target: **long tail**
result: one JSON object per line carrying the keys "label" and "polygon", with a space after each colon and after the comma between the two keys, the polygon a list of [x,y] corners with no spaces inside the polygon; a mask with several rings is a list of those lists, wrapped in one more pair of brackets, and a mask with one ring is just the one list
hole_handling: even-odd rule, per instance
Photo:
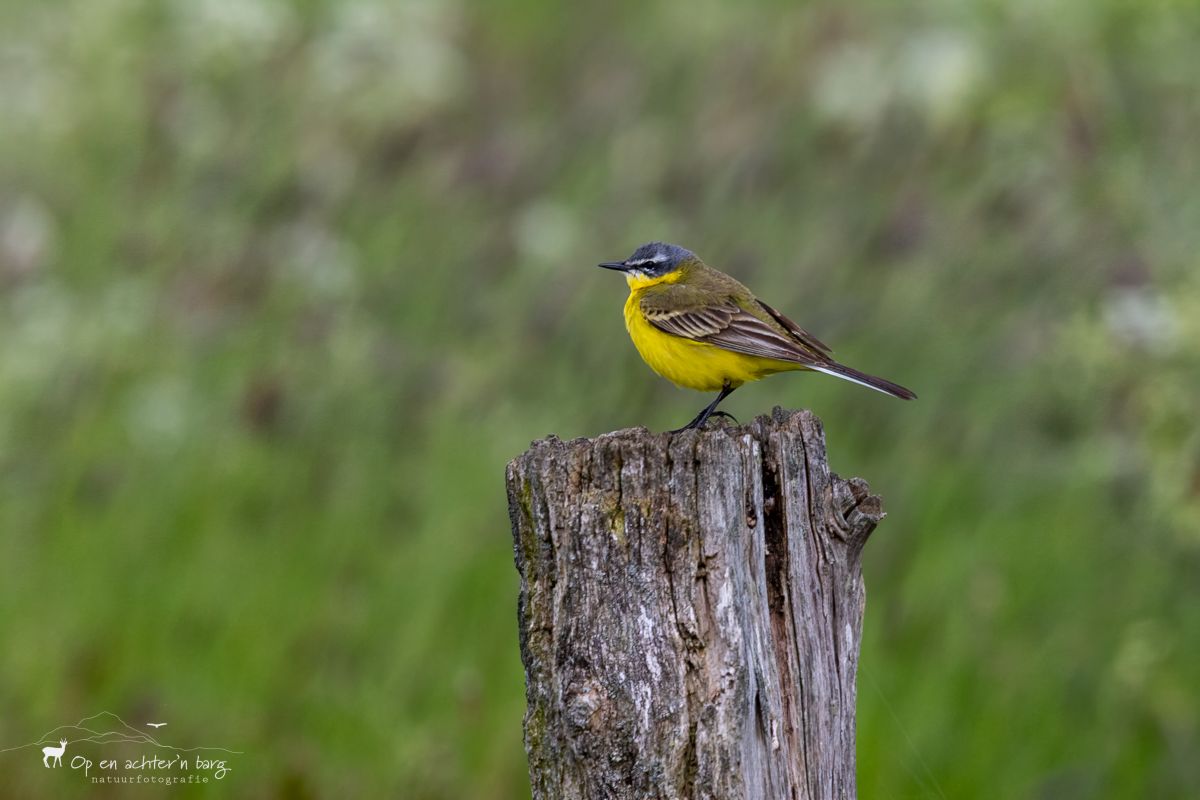
{"label": "long tail", "polygon": [[810,369],[856,383],[897,398],[908,400],[917,398],[915,393],[905,387],[879,377],[873,376],[835,362],[831,361],[821,366],[808,365]]}

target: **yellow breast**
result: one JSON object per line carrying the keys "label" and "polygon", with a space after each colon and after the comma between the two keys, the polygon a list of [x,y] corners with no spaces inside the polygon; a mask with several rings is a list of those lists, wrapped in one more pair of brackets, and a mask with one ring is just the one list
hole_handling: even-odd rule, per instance
{"label": "yellow breast", "polygon": [[631,293],[624,307],[626,327],[635,346],[642,358],[656,373],[681,387],[708,392],[720,391],[726,382],[735,387],[777,372],[802,369],[801,365],[733,352],[707,343],[698,342],[666,333],[649,323],[641,312],[639,290],[635,288]]}

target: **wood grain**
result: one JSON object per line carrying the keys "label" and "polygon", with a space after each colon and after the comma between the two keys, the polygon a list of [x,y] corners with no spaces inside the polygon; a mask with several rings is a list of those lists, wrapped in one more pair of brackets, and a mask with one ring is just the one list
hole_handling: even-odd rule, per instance
{"label": "wood grain", "polygon": [[551,435],[508,464],[507,483],[516,564],[521,576],[518,619],[527,691],[525,738],[533,796],[541,800],[596,798],[849,798],[855,796],[855,683],[865,597],[860,565],[861,548],[884,513],[861,479],[844,480],[829,471],[821,422],[809,412],[776,411],[745,426],[670,435],[632,429],[566,443]]}

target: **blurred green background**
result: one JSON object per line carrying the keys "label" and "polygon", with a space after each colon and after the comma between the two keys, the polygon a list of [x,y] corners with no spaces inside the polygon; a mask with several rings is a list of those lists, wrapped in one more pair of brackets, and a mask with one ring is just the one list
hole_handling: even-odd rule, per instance
{"label": "blurred green background", "polygon": [[[745,420],[776,405],[811,408],[825,421],[833,469],[867,478],[890,512],[865,552],[869,596],[859,690],[859,785],[864,798],[1189,798],[1200,784],[1200,122],[1197,3],[1129,0],[734,3],[192,0],[9,0],[0,12],[0,747],[99,711],[170,722],[175,742],[245,750],[211,796],[505,798],[529,796],[520,732],[524,698],[502,467],[535,437],[681,425],[707,400],[658,380],[638,359],[622,328],[623,281],[592,266],[654,238],[680,243],[735,275],[832,345],[843,361],[912,386],[922,398],[909,405],[821,376],[782,376],[737,392],[724,407]],[[1,754],[6,792],[29,797],[89,792],[25,754]]]}

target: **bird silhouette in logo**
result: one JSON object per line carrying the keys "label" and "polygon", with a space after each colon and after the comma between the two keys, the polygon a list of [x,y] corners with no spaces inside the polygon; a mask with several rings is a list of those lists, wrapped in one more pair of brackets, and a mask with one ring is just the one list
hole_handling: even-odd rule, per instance
{"label": "bird silhouette in logo", "polygon": [[169,723],[161,722],[156,723],[152,722],[153,723],[147,723],[147,726],[155,728],[161,728]]}

